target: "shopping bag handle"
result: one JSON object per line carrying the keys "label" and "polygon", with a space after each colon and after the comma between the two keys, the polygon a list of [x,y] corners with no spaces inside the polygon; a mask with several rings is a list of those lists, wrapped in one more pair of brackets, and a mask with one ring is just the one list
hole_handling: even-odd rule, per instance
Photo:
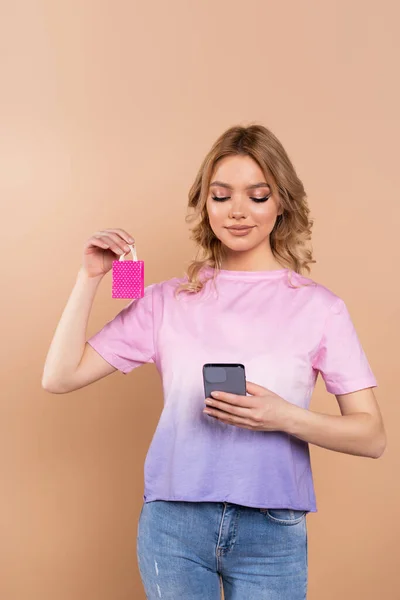
{"label": "shopping bag handle", "polygon": [[[134,245],[128,244],[129,247],[133,257],[133,260],[136,261],[138,260],[136,249]],[[119,261],[122,261],[127,254],[129,254],[129,251],[123,254],[119,257]]]}

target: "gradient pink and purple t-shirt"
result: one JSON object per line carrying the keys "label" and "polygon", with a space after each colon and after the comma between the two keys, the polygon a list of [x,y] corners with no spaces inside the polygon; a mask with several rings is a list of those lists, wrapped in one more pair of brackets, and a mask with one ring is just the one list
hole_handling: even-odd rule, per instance
{"label": "gradient pink and purple t-shirt", "polygon": [[[288,508],[317,512],[308,443],[286,433],[254,431],[223,423],[203,413],[205,407],[202,368],[204,363],[233,362],[244,364],[248,380],[272,390],[286,400],[303,408],[308,408],[319,372],[323,378],[327,391],[333,394],[344,394],[377,385],[344,301],[327,288],[288,269],[271,271],[219,271],[215,281],[208,280],[202,291],[196,294],[183,293],[174,298],[175,287],[187,277],[176,278],[146,286],[144,298],[133,300],[87,342],[106,360],[125,374],[145,363],[155,363],[162,379],[164,406],[146,457],[144,468],[144,501],[167,500],[231,502],[251,507]],[[203,272],[207,277],[215,272],[206,266]],[[293,285],[309,284],[301,287],[291,287],[288,277],[290,272]]]}

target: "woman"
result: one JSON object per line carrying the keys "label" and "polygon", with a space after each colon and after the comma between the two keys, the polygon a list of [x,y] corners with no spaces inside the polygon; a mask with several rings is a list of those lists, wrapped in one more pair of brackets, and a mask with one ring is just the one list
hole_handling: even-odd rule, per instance
{"label": "woman", "polygon": [[[305,247],[312,227],[304,189],[285,150],[272,132],[260,125],[230,128],[220,136],[204,160],[188,197],[197,223],[192,233],[202,255],[190,264],[187,275],[147,286],[143,298],[134,300],[85,343],[86,325],[97,288],[116,256],[128,251],[133,238],[123,229],[108,229],[96,233],[85,243],[82,267],[48,353],[43,379],[44,388],[55,393],[71,392],[120,369],[124,374],[145,363],[155,363],[162,377],[165,404],[145,461],[145,495],[139,521],[137,544],[139,568],[148,599],[218,599],[222,584],[225,600],[304,600],[307,588],[307,513],[317,511],[310,462],[308,443],[345,453],[377,458],[385,448],[385,432],[372,388],[377,385],[343,299],[301,273],[313,262],[311,251]],[[244,363],[248,395],[216,394],[205,401],[201,366],[206,363]],[[307,410],[319,372],[329,392],[335,394],[343,416],[324,415]]]}

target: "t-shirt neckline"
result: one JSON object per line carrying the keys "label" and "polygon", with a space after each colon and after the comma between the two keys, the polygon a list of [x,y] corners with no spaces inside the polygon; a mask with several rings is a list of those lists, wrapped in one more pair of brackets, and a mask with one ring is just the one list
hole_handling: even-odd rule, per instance
{"label": "t-shirt neckline", "polygon": [[[289,273],[290,269],[284,268],[280,269],[261,271],[235,270],[230,270],[222,269],[218,270],[217,278],[240,280],[258,280],[273,279],[281,277],[284,275]],[[203,268],[205,274],[214,275],[216,269],[206,264]]]}

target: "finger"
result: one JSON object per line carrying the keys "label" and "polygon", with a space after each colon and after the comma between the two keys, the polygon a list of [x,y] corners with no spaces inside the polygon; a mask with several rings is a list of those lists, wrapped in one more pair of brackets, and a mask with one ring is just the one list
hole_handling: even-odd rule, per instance
{"label": "finger", "polygon": [[105,240],[113,251],[118,248],[125,253],[130,251],[130,249],[126,242],[119,235],[108,230],[105,230],[97,233],[92,237]]}
{"label": "finger", "polygon": [[249,381],[246,381],[246,390],[251,394],[257,396],[264,396],[267,392],[271,391],[264,387]]}
{"label": "finger", "polygon": [[225,413],[223,414],[236,415],[245,418],[250,418],[252,409],[246,406],[239,406],[235,404],[228,403],[221,400],[211,399],[207,398],[205,402],[206,402],[206,406],[205,411],[209,413],[214,413],[214,411]]}
{"label": "finger", "polygon": [[214,411],[213,410],[209,413],[206,413],[207,416],[214,418],[223,423],[247,429],[254,429],[253,425],[249,419],[244,418],[230,414],[219,411],[218,410]]}
{"label": "finger", "polygon": [[129,251],[128,245],[125,249],[125,245],[121,239],[113,236],[109,233],[107,234],[103,233],[102,235],[97,234],[92,237],[93,241],[97,240],[103,243],[104,245],[115,253],[121,255]]}
{"label": "finger", "polygon": [[107,228],[109,229],[105,229],[102,231],[116,233],[122,237],[125,241],[131,244],[132,244],[136,241],[135,240],[129,233],[124,230],[120,228]]}
{"label": "finger", "polygon": [[245,407],[249,406],[249,398],[243,395],[239,395],[221,391],[220,390],[211,392],[212,397],[227,403]]}

